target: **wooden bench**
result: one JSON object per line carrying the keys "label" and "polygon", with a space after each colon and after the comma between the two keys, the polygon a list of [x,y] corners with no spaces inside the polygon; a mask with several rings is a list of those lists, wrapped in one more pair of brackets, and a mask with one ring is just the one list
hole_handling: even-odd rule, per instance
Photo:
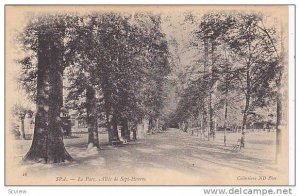
{"label": "wooden bench", "polygon": [[237,144],[233,146],[233,149],[232,147],[231,151],[236,152],[240,151],[241,149],[241,139],[238,139],[237,142]]}
{"label": "wooden bench", "polygon": [[122,141],[112,141],[112,146],[120,146],[124,143]]}

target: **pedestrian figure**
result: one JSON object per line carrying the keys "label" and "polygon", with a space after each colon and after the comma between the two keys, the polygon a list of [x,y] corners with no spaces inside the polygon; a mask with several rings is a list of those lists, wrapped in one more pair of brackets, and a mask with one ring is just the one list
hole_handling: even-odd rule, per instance
{"label": "pedestrian figure", "polygon": [[188,127],[188,123],[186,122],[184,122],[184,132],[187,132]]}
{"label": "pedestrian figure", "polygon": [[242,135],[240,143],[241,143],[240,147],[243,148],[241,147],[245,148],[245,130],[244,132],[243,130]]}

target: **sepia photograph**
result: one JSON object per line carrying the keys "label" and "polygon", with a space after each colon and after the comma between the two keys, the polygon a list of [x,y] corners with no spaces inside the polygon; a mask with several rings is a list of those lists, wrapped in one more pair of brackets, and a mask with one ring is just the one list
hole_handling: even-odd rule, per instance
{"label": "sepia photograph", "polygon": [[136,185],[140,186],[151,185],[290,185],[289,176],[290,167],[289,146],[294,145],[294,141],[289,139],[289,133],[296,131],[289,128],[289,52],[289,5],[104,5],[5,5],[5,185]]}

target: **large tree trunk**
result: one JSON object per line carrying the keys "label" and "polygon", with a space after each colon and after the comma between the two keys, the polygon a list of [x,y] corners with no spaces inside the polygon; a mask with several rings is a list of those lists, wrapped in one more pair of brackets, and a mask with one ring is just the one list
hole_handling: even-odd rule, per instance
{"label": "large tree trunk", "polygon": [[96,98],[95,93],[96,95],[95,90],[92,86],[88,85],[86,91],[87,110],[87,117],[88,135],[88,147],[95,147],[100,148],[98,136],[98,132],[97,113]]}
{"label": "large tree trunk", "polygon": [[102,84],[104,100],[105,113],[106,117],[106,125],[108,136],[108,143],[111,144],[112,144],[113,139],[112,122],[111,108],[110,103],[108,97],[109,99],[109,91],[106,82],[103,82]]}
{"label": "large tree trunk", "polygon": [[[282,70],[281,69],[279,73],[276,82],[277,89],[276,106],[277,104],[276,113],[277,118],[276,121],[276,157],[275,159],[277,163],[278,161],[278,157],[281,153],[282,141],[282,132],[281,128],[283,111],[282,110],[282,97],[281,86],[284,69],[283,68],[284,59],[282,59],[279,64],[279,66]],[[285,51],[283,39],[283,33],[281,30],[281,46],[280,44],[281,52],[281,56],[284,56],[285,53],[283,52]],[[273,45],[276,51],[277,51],[275,46]],[[267,36],[272,40],[269,35]],[[279,57],[277,53],[278,59]]]}
{"label": "large tree trunk", "polygon": [[226,134],[228,123],[227,125],[228,111],[228,97],[229,85],[230,85],[228,77],[229,75],[229,67],[227,55],[225,46],[224,48],[224,52],[226,60],[225,67],[226,65],[225,70],[225,75],[226,73],[225,78],[225,106],[224,123],[224,146],[228,145],[227,144],[226,142],[227,142]]}
{"label": "large tree trunk", "polygon": [[203,114],[202,116],[201,114],[200,121],[200,139],[202,140],[204,132],[203,126],[204,122]]}
{"label": "large tree trunk", "polygon": [[[205,93],[203,103],[203,124],[202,122],[203,129],[203,133],[207,131],[207,136],[209,141],[210,136],[209,129],[207,129],[207,112],[208,114],[207,105],[207,92],[203,92]],[[204,65],[203,69],[204,77],[206,74],[206,69],[208,68],[209,64],[209,50],[208,46],[209,42],[208,43],[208,38],[204,38],[203,40],[204,48]],[[207,89],[207,83],[205,80],[205,86]]]}
{"label": "large tree trunk", "polygon": [[60,49],[62,42],[52,37],[52,32],[47,34],[39,34],[38,39],[39,46],[38,53],[37,97],[36,104],[37,111],[35,121],[34,135],[31,147],[29,151],[24,158],[24,161],[33,161],[47,163],[56,163],[73,160],[67,152],[64,146],[60,115],[61,104],[63,98],[61,92],[63,87],[62,84],[62,79],[61,56]]}
{"label": "large tree trunk", "polygon": [[124,121],[126,120],[122,119],[121,122],[121,136],[124,140],[125,138],[126,132],[125,134],[126,130],[126,126]]}
{"label": "large tree trunk", "polygon": [[248,68],[247,73],[246,79],[247,81],[246,98],[245,107],[243,113],[243,117],[242,128],[241,133],[242,131],[241,142],[241,147],[245,147],[245,138],[247,125],[247,121],[248,113],[250,102],[250,72]]}
{"label": "large tree trunk", "polygon": [[[212,135],[214,140],[214,138],[215,132],[213,124],[213,115],[212,98],[214,82],[214,42],[212,39],[211,44],[211,75],[209,87],[209,135]],[[208,139],[209,141],[209,136]]]}
{"label": "large tree trunk", "polygon": [[227,141],[226,134],[227,125],[228,109],[228,89],[226,86],[225,101],[225,107],[224,122],[224,146],[226,146],[226,139]]}
{"label": "large tree trunk", "polygon": [[122,121],[121,136],[123,136],[121,137],[128,141],[130,140],[130,131],[128,125],[128,120],[125,118],[123,118]]}
{"label": "large tree trunk", "polygon": [[106,111],[106,122],[107,126],[108,140],[109,144],[112,144],[113,139],[112,130],[111,132],[112,127],[110,119],[110,115],[108,111]]}
{"label": "large tree trunk", "polygon": [[212,97],[211,92],[210,90],[209,99],[209,131],[208,136],[209,134],[208,138],[208,142],[210,139],[211,134],[213,134],[213,117],[212,102]]}
{"label": "large tree trunk", "polygon": [[153,133],[154,124],[154,120],[153,117],[150,117],[149,120],[149,124],[148,128],[147,133]]}
{"label": "large tree trunk", "polygon": [[20,126],[21,134],[21,138],[24,140],[26,140],[25,129],[24,120],[25,122],[25,116],[20,119],[21,121],[21,128]]}
{"label": "large tree trunk", "polygon": [[281,139],[282,141],[281,134],[282,134],[281,131],[280,124],[281,126],[282,116],[282,100],[280,92],[278,92],[277,95],[277,100],[276,98],[277,104],[277,110],[276,115],[277,113],[276,126],[276,163],[278,160],[278,155],[280,155],[281,151]]}
{"label": "large tree trunk", "polygon": [[111,92],[112,87],[110,86],[109,77],[110,77],[109,73],[109,69],[106,69],[108,68],[104,66],[103,69],[103,73],[106,73],[101,75],[104,77],[101,77],[101,85],[103,92],[104,105],[105,109],[106,117],[106,121],[108,136],[108,143],[112,145],[113,143],[115,132],[113,124],[118,123],[116,122],[112,122],[114,121],[112,113]]}
{"label": "large tree trunk", "polygon": [[110,131],[111,127],[110,116],[108,112],[109,111],[104,112],[107,114],[105,114],[106,116],[106,126],[108,137],[108,143],[111,144],[112,142],[113,137],[112,136],[112,131]]}
{"label": "large tree trunk", "polygon": [[116,113],[114,112],[112,116],[111,125],[109,131],[111,132],[109,133],[111,136],[111,140],[110,144],[113,144],[114,142],[119,143],[120,141],[120,140],[118,132],[118,121]]}

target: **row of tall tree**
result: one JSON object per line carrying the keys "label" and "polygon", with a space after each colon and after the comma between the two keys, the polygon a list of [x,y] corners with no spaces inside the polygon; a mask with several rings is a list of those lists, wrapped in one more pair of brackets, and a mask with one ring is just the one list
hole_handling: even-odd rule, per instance
{"label": "row of tall tree", "polygon": [[160,16],[147,14],[120,14],[112,13],[95,13],[81,16],[77,15],[45,15],[32,18],[21,35],[19,40],[26,54],[25,58],[19,61],[22,66],[22,72],[20,80],[30,96],[36,103],[35,127],[32,145],[24,160],[31,160],[48,163],[57,163],[72,159],[65,149],[63,139],[60,114],[63,107],[76,112],[79,118],[86,119],[88,130],[88,141],[89,147],[99,148],[98,129],[100,123],[107,128],[109,140],[111,144],[119,141],[118,126],[122,125],[121,134],[123,138],[130,139],[130,127],[135,131],[138,122],[145,118],[149,119],[150,128],[154,127],[156,120],[160,117],[164,96],[163,89],[165,77],[170,71],[168,60],[169,54],[166,40],[160,26]]}
{"label": "row of tall tree", "polygon": [[[258,13],[220,12],[215,12],[203,15],[199,20],[191,14],[188,14],[187,20],[197,26],[197,30],[193,31],[193,40],[190,46],[197,49],[199,55],[198,60],[194,63],[189,65],[181,77],[187,78],[180,91],[181,97],[177,109],[174,113],[171,118],[173,125],[189,122],[194,122],[192,126],[200,127],[202,131],[207,130],[209,139],[210,135],[214,135],[217,125],[224,128],[224,143],[226,146],[226,129],[233,125],[241,127],[243,138],[245,137],[245,129],[253,122],[260,122],[265,124],[268,121],[273,121],[277,129],[277,137],[279,142],[280,134],[280,128],[282,112],[282,100],[280,91],[283,68],[284,49],[282,43],[282,36],[277,24],[272,25],[266,25],[267,17],[262,14]],[[266,111],[271,111],[266,115]]]}

